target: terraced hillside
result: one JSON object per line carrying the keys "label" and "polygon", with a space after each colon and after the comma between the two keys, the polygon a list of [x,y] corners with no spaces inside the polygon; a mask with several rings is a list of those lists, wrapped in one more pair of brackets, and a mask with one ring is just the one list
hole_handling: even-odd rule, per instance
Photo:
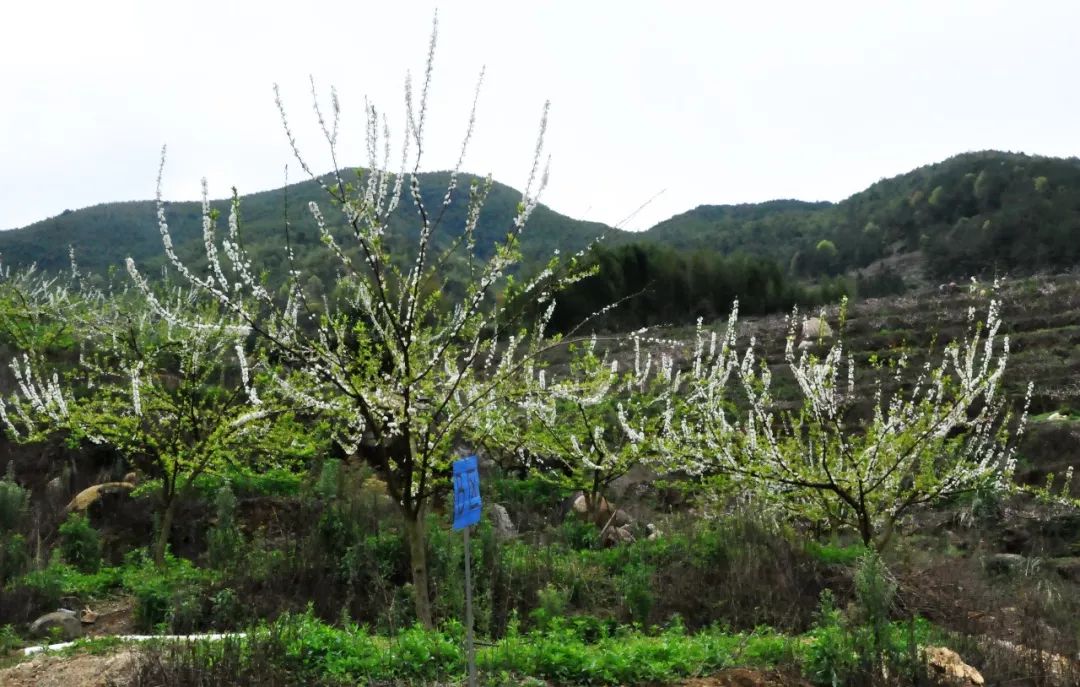
{"label": "terraced hillside", "polygon": [[[1050,275],[1003,282],[996,294],[1001,303],[1003,322],[1001,333],[1009,336],[1010,355],[1003,385],[1017,409],[1022,405],[1028,382],[1035,384],[1030,407],[1032,421],[1020,450],[1021,479],[1038,484],[1050,470],[1059,474],[1069,465],[1080,464],[1080,279],[1071,274]],[[846,348],[856,360],[857,388],[866,390],[870,379],[869,358],[908,355],[913,369],[929,357],[936,362],[945,343],[963,337],[968,327],[969,308],[975,308],[976,320],[985,317],[990,295],[988,284],[971,288],[963,286],[950,290],[929,289],[905,296],[859,301],[850,305],[842,333]],[[745,346],[752,335],[774,370],[774,382],[780,396],[794,397],[795,390],[783,360],[789,317],[778,315],[744,320],[740,325],[740,345]],[[838,306],[825,310],[825,316],[835,329],[838,323]],[[713,328],[722,329],[724,322],[716,322]]]}

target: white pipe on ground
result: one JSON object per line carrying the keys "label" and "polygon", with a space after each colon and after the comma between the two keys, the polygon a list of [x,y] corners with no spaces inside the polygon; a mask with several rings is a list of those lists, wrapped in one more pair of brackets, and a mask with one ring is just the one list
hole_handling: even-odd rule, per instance
{"label": "white pipe on ground", "polygon": [[[209,634],[177,635],[109,635],[96,638],[92,637],[87,640],[91,642],[97,639],[116,639],[137,642],[154,640],[173,641],[216,641],[228,638],[244,638],[247,633],[211,633]],[[58,651],[73,646],[77,642],[64,642],[55,644],[23,648],[24,657],[47,651]]]}

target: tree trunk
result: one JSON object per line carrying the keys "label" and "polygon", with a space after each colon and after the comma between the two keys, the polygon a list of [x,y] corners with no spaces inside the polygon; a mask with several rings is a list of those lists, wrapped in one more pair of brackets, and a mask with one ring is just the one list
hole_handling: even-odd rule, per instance
{"label": "tree trunk", "polygon": [[889,547],[895,528],[896,516],[890,516],[886,521],[881,532],[876,535],[874,547],[878,552],[883,552]]}
{"label": "tree trunk", "polygon": [[603,501],[601,480],[599,471],[594,471],[593,480],[590,491],[586,498],[587,514],[589,519],[595,523],[599,527],[604,527],[606,516],[602,516],[600,512]]}
{"label": "tree trunk", "polygon": [[864,510],[858,512],[858,520],[860,536],[864,545],[868,548],[874,548],[875,533],[873,527],[869,514]]}
{"label": "tree trunk", "polygon": [[426,628],[430,629],[434,627],[433,616],[431,608],[426,541],[426,523],[422,513],[407,513],[403,513],[405,521],[405,531],[409,546],[410,556],[410,565],[412,580],[415,609],[417,620]]}
{"label": "tree trunk", "polygon": [[165,554],[169,539],[177,500],[174,495],[170,496],[166,496],[166,504],[161,518],[156,540],[153,549],[153,561],[158,568],[164,567],[165,559]]}

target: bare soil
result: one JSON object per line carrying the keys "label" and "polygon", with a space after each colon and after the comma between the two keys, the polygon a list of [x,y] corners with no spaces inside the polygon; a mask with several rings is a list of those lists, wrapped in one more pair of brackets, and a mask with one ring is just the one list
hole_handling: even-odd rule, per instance
{"label": "bare soil", "polygon": [[68,656],[42,655],[0,671],[0,685],[7,687],[109,687],[126,684],[133,678],[138,662],[138,653],[128,649],[122,649],[116,653],[105,655],[79,654]]}

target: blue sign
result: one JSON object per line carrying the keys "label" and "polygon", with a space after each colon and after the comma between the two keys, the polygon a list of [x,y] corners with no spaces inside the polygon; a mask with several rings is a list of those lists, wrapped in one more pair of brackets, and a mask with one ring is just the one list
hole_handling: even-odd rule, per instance
{"label": "blue sign", "polygon": [[481,500],[477,457],[473,455],[454,462],[453,467],[454,510],[453,529],[462,529],[479,522],[481,513]]}

